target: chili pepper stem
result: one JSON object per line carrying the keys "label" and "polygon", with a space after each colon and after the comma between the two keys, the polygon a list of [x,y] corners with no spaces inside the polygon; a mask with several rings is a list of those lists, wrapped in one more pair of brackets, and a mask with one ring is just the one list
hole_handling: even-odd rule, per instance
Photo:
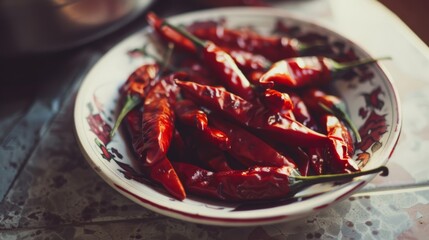
{"label": "chili pepper stem", "polygon": [[304,54],[308,53],[310,51],[321,48],[325,47],[329,47],[329,44],[328,44],[324,42],[319,42],[321,41],[311,44],[299,43],[298,49],[299,53]]}
{"label": "chili pepper stem", "polygon": [[329,182],[346,180],[350,180],[356,177],[372,174],[378,173],[381,172],[381,176],[387,176],[389,172],[388,168],[386,166],[382,166],[377,168],[365,171],[355,172],[351,173],[333,174],[322,175],[314,176],[296,176],[290,177],[296,180],[301,181],[307,185],[311,185],[321,183]]}
{"label": "chili pepper stem", "polygon": [[333,70],[332,68],[332,72],[337,72],[342,71],[353,68],[355,67],[369,64],[374,63],[381,60],[389,60],[393,58],[389,57],[381,57],[379,58],[375,58],[363,59],[345,63],[340,63],[332,60],[331,65],[332,63]]}
{"label": "chili pepper stem", "polygon": [[[135,94],[129,94],[131,93],[127,94],[127,98],[125,103],[115,123],[115,124],[110,133],[110,137],[113,137],[115,133],[119,127],[125,116],[135,107],[142,102],[142,98],[139,96]],[[158,73],[155,78],[156,79],[160,78],[163,73],[168,69],[170,69],[170,65],[169,62],[172,56],[174,48],[174,44],[170,43],[164,57],[164,61],[159,60],[160,63],[162,63],[162,67],[161,69]],[[146,44],[142,49],[146,54]],[[155,61],[159,61],[154,57]]]}
{"label": "chili pepper stem", "polygon": [[115,124],[110,133],[110,137],[113,137],[118,128],[126,115],[135,107],[139,104],[141,103],[141,99],[139,96],[131,94],[128,94],[126,100],[126,101],[115,123]]}
{"label": "chili pepper stem", "polygon": [[171,28],[179,33],[188,39],[197,47],[205,47],[206,43],[206,42],[190,33],[183,28],[173,25],[170,23],[164,20],[162,24]]}
{"label": "chili pepper stem", "polygon": [[348,114],[342,109],[334,105],[333,108],[334,109],[330,108],[329,107],[322,103],[319,103],[319,104],[323,109],[332,114],[341,120],[345,122],[352,131],[356,139],[356,142],[361,142],[361,137],[359,132],[357,128],[353,122],[350,118]]}

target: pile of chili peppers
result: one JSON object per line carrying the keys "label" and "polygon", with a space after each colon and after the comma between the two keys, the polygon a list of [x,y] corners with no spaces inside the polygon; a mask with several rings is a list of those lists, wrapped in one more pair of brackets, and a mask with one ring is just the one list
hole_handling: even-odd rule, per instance
{"label": "pile of chili peppers", "polygon": [[361,171],[353,158],[354,146],[360,138],[353,124],[347,116],[345,106],[341,99],[322,90],[338,75],[351,68],[376,61],[372,59],[348,63],[339,63],[330,58],[319,56],[301,56],[302,47],[297,39],[290,39],[283,36],[263,36],[252,30],[233,30],[217,24],[200,28],[195,27],[187,29],[175,26],[160,18],[153,13],[149,13],[146,18],[157,36],[166,44],[174,44],[174,55],[171,51],[163,61],[143,65],[132,74],[120,90],[122,98],[121,105],[122,110],[114,131],[123,119],[143,175],[162,186],[174,197],[181,200],[186,198],[187,193],[227,201],[250,201],[273,200],[292,197],[300,190],[315,183],[352,180],[356,176],[381,172],[387,176],[387,168],[382,167],[368,171]]}

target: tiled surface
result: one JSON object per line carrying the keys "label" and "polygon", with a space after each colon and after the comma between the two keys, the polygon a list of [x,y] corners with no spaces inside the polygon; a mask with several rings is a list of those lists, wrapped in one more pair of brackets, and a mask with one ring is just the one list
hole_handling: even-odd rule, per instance
{"label": "tiled surface", "polygon": [[[65,89],[56,108],[49,104],[41,105],[53,110],[50,117],[41,122],[43,134],[39,134],[31,143],[31,149],[24,154],[16,150],[11,151],[15,157],[20,153],[24,168],[15,170],[18,174],[6,196],[0,203],[0,239],[197,239],[261,239],[266,240],[283,239],[424,239],[429,233],[429,173],[428,155],[429,147],[429,75],[421,69],[429,69],[429,55],[414,53],[408,50],[402,55],[408,62],[399,60],[387,65],[395,77],[401,100],[404,119],[401,139],[389,164],[390,173],[389,177],[376,179],[359,193],[334,206],[302,219],[290,222],[257,227],[235,228],[208,226],[184,222],[159,215],[143,208],[124,197],[107,185],[89,166],[80,152],[73,131],[73,104],[75,93],[79,85],[79,76],[75,75],[75,82]],[[7,149],[13,141],[5,141],[13,130],[30,113],[23,111],[9,111],[13,114],[3,115],[0,121],[2,147]],[[330,9],[329,5],[317,3],[317,9],[307,9],[314,14],[327,15],[335,13],[335,9]],[[102,52],[108,49],[109,43],[91,50],[95,59]],[[15,103],[27,110],[38,106],[15,101]],[[398,36],[398,41],[408,42],[404,49],[413,47],[409,41]],[[414,65],[418,72],[408,72],[409,67]],[[2,164],[8,163],[4,157],[9,155],[0,155]],[[397,67],[398,63],[410,65]],[[33,121],[28,122],[34,128]],[[47,95],[54,99],[55,95]],[[332,3],[338,0],[326,1]],[[25,129],[17,128],[19,132]],[[40,132],[40,126],[36,130]]]}

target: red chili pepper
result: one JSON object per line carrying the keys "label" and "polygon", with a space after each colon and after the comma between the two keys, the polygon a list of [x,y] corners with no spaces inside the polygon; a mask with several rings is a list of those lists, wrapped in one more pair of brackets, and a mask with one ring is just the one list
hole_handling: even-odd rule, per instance
{"label": "red chili pepper", "polygon": [[213,43],[208,41],[206,42],[199,39],[183,29],[177,27],[170,24],[166,21],[157,17],[154,13],[149,13],[147,17],[149,24],[163,37],[167,40],[172,42],[190,52],[199,53],[202,59],[213,72],[217,75],[219,79],[228,89],[242,97],[249,100],[254,99],[254,94],[249,81],[239,68],[231,56]]}
{"label": "red chili pepper", "polygon": [[290,88],[299,88],[311,86],[318,86],[325,85],[340,74],[354,67],[363,65],[373,63],[379,60],[387,59],[389,58],[366,59],[345,63],[339,63],[329,58],[323,57],[312,56],[308,57],[300,57],[284,59],[273,64],[271,68],[260,78],[260,83],[264,84],[271,83],[278,86],[282,86]]}
{"label": "red chili pepper", "polygon": [[346,106],[344,102],[339,98],[333,95],[329,95],[321,90],[317,89],[309,89],[304,91],[302,95],[304,101],[309,108],[313,114],[320,115],[318,116],[328,113],[334,115],[347,124],[347,125],[353,132],[357,142],[361,142],[361,138],[359,132],[349,116],[347,112]]}
{"label": "red chili pepper", "polygon": [[296,120],[304,125],[309,128],[316,131],[319,129],[313,117],[310,113],[306,105],[299,95],[296,95],[298,94],[292,92],[288,92],[288,93],[293,104],[292,112],[295,117]]}
{"label": "red chili pepper", "polygon": [[181,62],[180,68],[184,70],[180,79],[181,80],[188,81],[192,81],[197,83],[206,85],[215,86],[220,85],[220,83],[212,76],[214,75],[210,75],[210,71],[201,64],[198,60],[190,59],[185,59],[185,60]]}
{"label": "red chili pepper", "polygon": [[381,172],[382,176],[388,176],[388,169],[384,166],[371,170],[346,174],[340,174],[316,176],[300,176],[298,172],[293,168],[289,167],[255,167],[248,170],[233,170],[214,173],[190,164],[182,163],[173,163],[181,179],[189,192],[197,195],[234,202],[241,201],[251,201],[274,200],[292,197],[300,191],[312,185],[319,183],[341,181],[349,181],[356,177],[364,175],[373,174]]}
{"label": "red chili pepper", "polygon": [[170,162],[166,156],[162,157],[155,162],[148,164],[146,162],[144,150],[147,143],[144,135],[142,131],[142,115],[139,109],[133,109],[126,115],[125,120],[126,125],[129,133],[131,137],[133,148],[135,152],[141,161],[141,165],[145,173],[152,179],[158,182],[171,194],[179,200],[183,200],[186,196],[186,194],[182,184]]}
{"label": "red chili pepper", "polygon": [[263,36],[253,31],[248,30],[244,31],[232,30],[220,25],[217,26],[212,26],[201,28],[196,28],[192,29],[193,34],[202,39],[211,41],[219,45],[219,46],[244,50],[256,54],[263,56],[271,61],[277,61],[281,59],[300,56],[300,51],[304,49],[297,39],[288,38],[283,36]]}
{"label": "red chili pepper", "polygon": [[327,119],[323,122],[327,122],[326,126],[327,126],[326,130],[328,136],[335,137],[344,141],[345,145],[346,145],[349,156],[353,155],[355,151],[354,143],[351,135],[346,126],[336,117],[332,115],[328,115],[324,117]]}
{"label": "red chili pepper", "polygon": [[270,61],[264,57],[264,56],[251,53],[243,50],[222,48],[234,59],[234,60],[240,69],[245,73],[249,73],[255,71],[266,71],[272,65],[271,61]]}
{"label": "red chili pepper", "polygon": [[197,142],[196,145],[195,152],[197,159],[200,164],[205,165],[210,169],[211,169],[216,172],[233,170],[229,164],[224,152],[210,144],[206,142]]}
{"label": "red chili pepper", "polygon": [[177,94],[177,86],[170,82],[168,78],[165,78],[154,87],[147,95],[143,107],[144,109],[142,119],[142,128],[144,143],[142,150],[146,158],[145,163],[146,165],[151,166],[166,155],[171,141],[174,130],[174,126],[175,116],[173,108]]}
{"label": "red chili pepper", "polygon": [[173,107],[177,94],[178,89],[172,81],[173,75],[165,78],[153,87],[153,88],[147,95],[144,101],[141,128],[141,140],[135,144],[135,150],[142,161],[141,163],[144,169],[151,178],[159,182],[174,196],[179,199],[184,199],[186,195],[182,185],[170,163],[166,156],[171,142],[174,131],[174,122],[175,116],[173,111]]}
{"label": "red chili pepper", "polygon": [[276,90],[272,89],[266,89],[263,94],[260,98],[262,102],[267,108],[272,110],[274,112],[286,112],[293,109],[295,107],[294,106],[290,97],[289,94],[280,92]]}
{"label": "red chili pepper", "polygon": [[144,64],[138,68],[129,76],[127,80],[121,88],[120,90],[122,94],[135,94],[140,96],[144,98],[149,90],[149,86],[153,86],[153,81],[158,74],[160,70],[160,66],[157,64]]}
{"label": "red chili pepper", "polygon": [[357,164],[351,157],[354,153],[354,146],[350,134],[344,124],[340,121],[335,116],[326,114],[320,118],[320,125],[327,134],[332,143],[328,148],[309,148],[308,152],[310,156],[312,167],[316,174],[333,173],[343,173],[356,171],[360,170]]}
{"label": "red chili pepper", "polygon": [[191,127],[197,130],[198,134],[207,141],[223,150],[226,150],[231,148],[230,140],[226,134],[220,130],[209,126],[208,118],[205,112],[198,108],[192,101],[187,100],[183,100],[176,103],[175,108],[175,112],[179,121],[183,124],[187,126]]}
{"label": "red chili pepper", "polygon": [[127,114],[131,110],[141,103],[145,96],[156,83],[156,78],[160,72],[160,68],[158,64],[144,64],[132,73],[124,84],[120,89],[121,96],[125,96],[125,99],[121,99],[122,103],[122,107],[114,126],[110,132],[110,137],[112,137],[117,130],[121,123],[123,119]]}
{"label": "red chili pepper", "polygon": [[308,128],[287,116],[281,114],[268,111],[262,106],[254,105],[238,96],[219,88],[197,84],[198,83],[176,81],[182,91],[188,95],[194,101],[210,109],[216,113],[238,122],[253,129],[265,137],[270,138],[291,146],[325,146],[328,142],[327,136],[316,132]]}
{"label": "red chili pepper", "polygon": [[186,158],[188,158],[181,162],[191,162],[196,165],[216,171],[220,171],[231,170],[229,163],[223,151],[207,140],[208,139],[201,138],[201,133],[195,129],[187,126],[183,126],[179,124],[179,130],[184,140],[186,151]]}
{"label": "red chili pepper", "polygon": [[338,173],[354,171],[360,170],[357,164],[351,157],[354,152],[354,147],[351,138],[350,134],[345,126],[341,123],[339,119],[332,115],[324,115],[321,120],[321,124],[325,129],[329,138],[333,143],[328,150],[329,157],[325,160],[328,161],[327,166],[329,168],[329,172]]}
{"label": "red chili pepper", "polygon": [[227,134],[228,137],[231,143],[231,148],[227,152],[242,164],[248,167],[259,166],[275,166],[279,167],[286,166],[296,168],[296,165],[293,160],[289,157],[281,154],[265,142],[256,136],[239,126],[220,119],[210,114],[210,123],[218,129]]}

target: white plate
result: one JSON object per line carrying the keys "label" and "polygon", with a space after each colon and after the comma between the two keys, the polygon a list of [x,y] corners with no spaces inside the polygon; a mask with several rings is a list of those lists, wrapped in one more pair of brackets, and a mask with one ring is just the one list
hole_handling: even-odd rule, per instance
{"label": "white plate", "polygon": [[[300,201],[267,205],[247,205],[205,201],[197,198],[189,197],[182,202],[171,197],[162,189],[143,181],[137,177],[132,167],[134,159],[126,143],[122,134],[118,134],[110,141],[103,140],[102,134],[107,134],[114,121],[119,87],[136,68],[149,60],[142,57],[131,57],[127,52],[148,42],[148,28],[125,39],[112,49],[93,67],[84,80],[76,99],[74,116],[76,135],[82,151],[89,163],[100,176],[111,186],[122,194],[139,204],[153,211],[176,218],[197,223],[231,226],[260,225],[299,218],[329,206],[347,197],[370,181],[375,175],[361,177],[352,182],[334,187],[330,187],[328,192]],[[364,169],[369,169],[386,164],[399,137],[401,122],[398,96],[389,78],[379,64],[372,64],[367,70],[374,75],[366,80],[360,77],[336,81],[333,87],[347,103],[352,119],[359,127],[368,126],[367,134],[363,134],[366,144],[356,151],[354,158],[370,158]],[[172,23],[188,24],[198,20],[204,20],[225,18],[229,26],[233,27],[250,25],[264,33],[272,31],[278,19],[288,26],[299,27],[302,32],[315,32],[328,38],[330,42],[342,42],[347,49],[352,48],[358,57],[365,58],[370,56],[364,50],[349,40],[334,32],[310,22],[287,15],[282,11],[266,8],[223,8],[196,12],[177,16],[169,19]],[[93,125],[91,129],[88,119],[92,119]],[[380,137],[378,141],[374,139]]]}

